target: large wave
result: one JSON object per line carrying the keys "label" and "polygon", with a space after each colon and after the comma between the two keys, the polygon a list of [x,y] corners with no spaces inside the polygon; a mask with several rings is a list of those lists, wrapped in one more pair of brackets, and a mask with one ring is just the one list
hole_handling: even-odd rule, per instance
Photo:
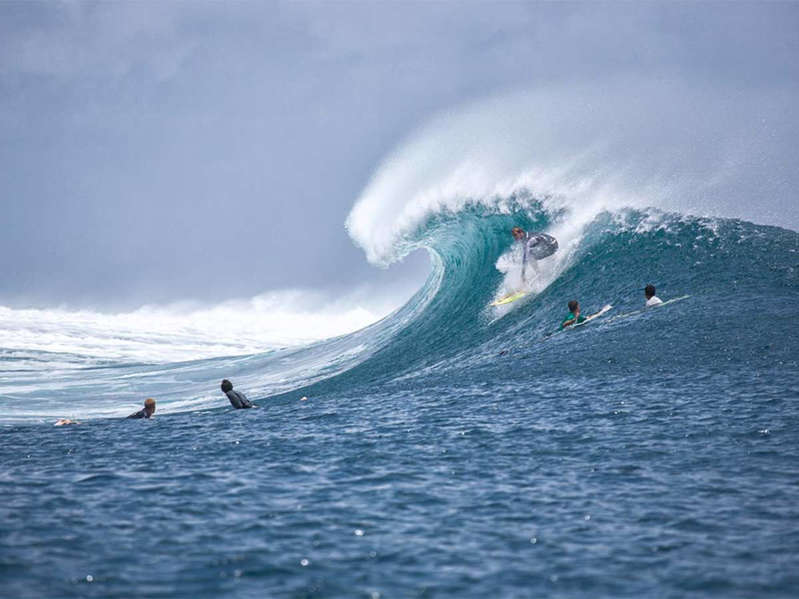
{"label": "large wave", "polygon": [[[689,338],[702,315],[717,310],[739,310],[722,304],[734,298],[749,306],[784,301],[799,288],[799,269],[796,263],[799,233],[732,219],[699,218],[656,210],[623,209],[601,212],[584,227],[577,243],[562,255],[550,282],[541,291],[503,311],[489,306],[507,276],[497,268],[497,263],[512,245],[508,231],[512,224],[553,230],[562,216],[534,208],[534,199],[505,198],[521,208],[500,214],[487,207],[471,206],[457,213],[441,214],[417,230],[417,242],[426,246],[432,257],[431,275],[420,291],[399,310],[357,332],[304,346],[280,348],[258,353],[175,362],[141,363],[113,360],[74,364],[63,353],[0,351],[0,393],[9,400],[4,407],[4,420],[120,416],[136,407],[146,395],[158,398],[160,412],[195,410],[225,405],[217,387],[221,377],[233,378],[239,388],[265,403],[358,389],[371,393],[402,384],[434,386],[464,368],[494,368],[499,351],[532,351],[558,327],[568,299],[579,298],[588,312],[608,302],[614,305],[615,314],[591,330],[602,334],[603,327],[635,327],[635,320],[617,317],[641,311],[643,285],[654,282],[663,298],[692,296],[670,326],[675,335]],[[536,365],[537,376],[552,376],[576,349],[567,347],[579,338],[566,337],[563,352],[549,344]],[[768,328],[745,334],[752,343],[762,343],[762,333],[775,336]],[[679,344],[669,362],[679,363]],[[505,379],[514,373],[499,371],[494,375]],[[744,324],[748,315],[731,312]]]}
{"label": "large wave", "polygon": [[[371,392],[414,381],[433,386],[446,374],[463,368],[494,367],[498,351],[530,350],[555,330],[568,300],[578,297],[588,310],[611,302],[616,314],[594,329],[630,326],[625,314],[640,312],[643,284],[654,282],[665,297],[689,296],[682,318],[705,301],[722,301],[725,296],[764,298],[797,288],[796,254],[799,238],[794,231],[740,221],[733,216],[794,227],[798,216],[787,187],[796,182],[795,155],[774,157],[773,122],[785,106],[781,95],[768,101],[754,94],[725,96],[662,83],[634,88],[610,85],[600,90],[562,90],[517,94],[484,102],[441,116],[408,140],[380,166],[351,211],[345,226],[371,262],[386,266],[419,249],[430,254],[431,272],[422,288],[398,310],[361,310],[357,306],[274,315],[270,302],[188,311],[189,319],[157,311],[118,318],[57,312],[25,314],[31,326],[20,325],[20,313],[5,313],[5,327],[29,336],[16,344],[7,342],[0,353],[0,392],[7,400],[5,419],[117,416],[132,410],[148,394],[159,399],[159,413],[225,405],[216,386],[224,376],[262,402],[360,388]],[[529,298],[497,311],[489,302],[515,283],[511,226],[552,232],[560,241],[560,251],[546,262]],[[551,351],[538,357],[537,375],[551,376],[565,354]],[[293,340],[279,337],[289,323]],[[676,325],[673,330],[686,336],[690,329]],[[493,373],[503,379],[515,375],[505,371]],[[333,337],[307,344],[308,338]]]}
{"label": "large wave", "polygon": [[[729,219],[736,216],[789,227],[799,222],[794,197],[797,182],[796,153],[785,154],[796,126],[781,117],[792,103],[791,94],[711,90],[674,82],[634,82],[617,80],[600,87],[577,86],[497,97],[441,115],[406,141],[382,163],[352,209],[345,226],[371,262],[384,267],[421,248],[431,253],[437,290],[429,304],[401,334],[359,366],[308,391],[405,378],[442,364],[494,355],[488,348],[511,344],[519,332],[524,340],[551,332],[569,298],[579,297],[632,310],[639,305],[644,284],[657,283],[671,295],[701,294],[710,288],[740,291],[741,271],[762,283],[761,268],[778,254],[784,266],[768,268],[781,284],[795,284],[789,253],[796,244],[796,234]],[[510,227],[549,231],[559,239],[561,250],[547,262],[530,298],[508,309],[490,310],[490,301],[514,286]]]}
{"label": "large wave", "polygon": [[494,97],[439,116],[412,136],[381,164],[352,209],[346,224],[352,238],[365,250],[368,260],[381,265],[390,264],[425,242],[419,234],[427,221],[439,214],[456,214],[468,206],[481,206],[490,213],[507,214],[526,209],[561,215],[555,231],[560,239],[573,243],[583,227],[601,212],[626,207],[652,207],[701,216],[737,217],[767,224],[792,227],[799,225],[795,191],[799,185],[799,158],[795,150],[796,124],[787,118],[795,99],[791,94],[770,90],[766,93],[736,90],[708,90],[678,82],[650,82],[615,80],[600,86],[573,86]]}

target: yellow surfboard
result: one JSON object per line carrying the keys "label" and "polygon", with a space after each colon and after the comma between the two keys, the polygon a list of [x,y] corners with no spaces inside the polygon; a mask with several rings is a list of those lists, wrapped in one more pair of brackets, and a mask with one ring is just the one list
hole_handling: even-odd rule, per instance
{"label": "yellow surfboard", "polygon": [[515,293],[505,296],[491,303],[491,306],[498,306],[511,303],[527,295],[529,293],[526,291],[520,291]]}

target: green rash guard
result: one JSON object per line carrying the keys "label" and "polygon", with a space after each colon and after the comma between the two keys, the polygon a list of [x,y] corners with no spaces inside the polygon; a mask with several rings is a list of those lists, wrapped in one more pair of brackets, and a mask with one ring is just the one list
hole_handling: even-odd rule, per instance
{"label": "green rash guard", "polygon": [[[560,326],[561,330],[565,328],[565,323],[568,321],[575,319],[575,315],[571,312],[570,312],[567,317],[564,318]],[[580,315],[576,322],[572,324],[578,324],[583,322],[587,319],[586,318],[585,316]]]}

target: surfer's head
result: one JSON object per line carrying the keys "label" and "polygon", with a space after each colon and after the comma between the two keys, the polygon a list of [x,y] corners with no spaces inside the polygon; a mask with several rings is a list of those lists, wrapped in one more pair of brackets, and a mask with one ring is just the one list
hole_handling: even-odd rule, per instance
{"label": "surfer's head", "polygon": [[649,299],[654,296],[655,296],[656,290],[654,286],[650,284],[647,284],[644,290],[646,299]]}
{"label": "surfer's head", "polygon": [[152,398],[147,398],[144,403],[144,407],[146,411],[150,414],[154,413],[156,409],[156,401]]}
{"label": "surfer's head", "polygon": [[221,389],[225,394],[233,389],[233,385],[232,384],[229,380],[225,379],[221,381]]}
{"label": "surfer's head", "polygon": [[568,302],[568,307],[571,313],[576,313],[579,309],[579,304],[577,300],[572,300]]}
{"label": "surfer's head", "polygon": [[523,239],[525,235],[525,231],[521,228],[517,226],[511,229],[511,233],[515,240],[519,241],[519,240]]}

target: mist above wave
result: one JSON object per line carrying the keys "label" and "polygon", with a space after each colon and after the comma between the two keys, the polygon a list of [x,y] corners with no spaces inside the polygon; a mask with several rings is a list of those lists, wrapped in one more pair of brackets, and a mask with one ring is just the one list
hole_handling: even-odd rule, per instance
{"label": "mist above wave", "polygon": [[762,223],[793,227],[799,225],[799,212],[793,200],[797,182],[796,123],[785,117],[796,98],[789,90],[700,89],[682,82],[617,79],[601,85],[580,85],[509,94],[485,100],[442,114],[414,133],[381,164],[351,210],[346,225],[354,241],[363,248],[370,262],[383,265],[396,261],[420,244],[416,232],[435,214],[458,212],[474,204],[505,215],[518,210],[517,199],[525,197],[543,201],[543,210],[564,215],[559,234],[572,239],[602,211],[628,207],[653,207],[701,216],[739,217]]}

